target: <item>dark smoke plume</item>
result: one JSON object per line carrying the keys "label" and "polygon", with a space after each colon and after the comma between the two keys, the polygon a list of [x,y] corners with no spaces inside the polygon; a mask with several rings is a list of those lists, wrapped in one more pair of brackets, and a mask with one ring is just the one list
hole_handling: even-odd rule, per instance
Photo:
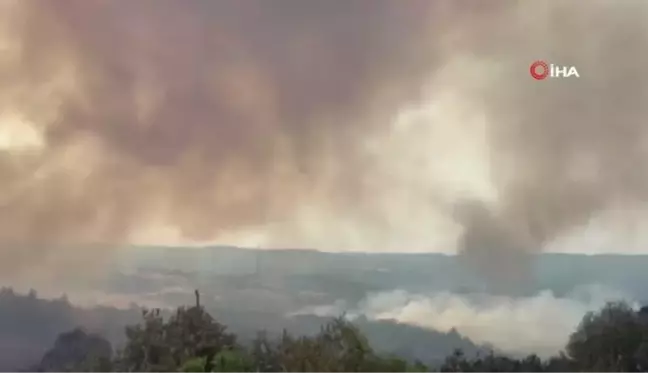
{"label": "dark smoke plume", "polygon": [[[187,240],[209,241],[243,230],[262,232],[269,246],[317,246],[323,249],[429,249],[437,245],[451,246],[455,238],[441,239],[455,220],[463,227],[459,250],[505,281],[523,276],[527,256],[609,208],[642,204],[646,198],[646,82],[646,4],[640,1],[548,1],[539,3],[506,1],[339,1],[257,0],[201,1],[142,0],[130,3],[101,0],[67,0],[56,4],[36,1],[5,2],[1,24],[0,93],[0,265],[3,270],[20,270],[55,256],[92,257],[106,245],[127,244],[138,231],[156,225],[176,226]],[[581,79],[535,82],[528,75],[528,65],[536,59],[578,67]],[[452,214],[444,207],[457,203],[470,207]],[[493,191],[488,198],[476,189]]]}

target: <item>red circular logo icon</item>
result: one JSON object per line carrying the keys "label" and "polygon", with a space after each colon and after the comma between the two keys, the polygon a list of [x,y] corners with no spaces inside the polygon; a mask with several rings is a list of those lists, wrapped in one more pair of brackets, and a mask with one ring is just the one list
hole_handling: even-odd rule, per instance
{"label": "red circular logo icon", "polygon": [[530,69],[529,70],[532,77],[537,80],[544,80],[549,74],[549,67],[547,63],[543,61],[535,61],[530,65]]}

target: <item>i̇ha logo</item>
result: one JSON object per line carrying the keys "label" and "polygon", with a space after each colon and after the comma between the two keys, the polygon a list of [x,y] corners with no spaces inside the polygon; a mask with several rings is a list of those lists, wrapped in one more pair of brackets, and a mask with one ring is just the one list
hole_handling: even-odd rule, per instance
{"label": "i\u0307ha logo", "polygon": [[544,61],[539,60],[532,63],[529,70],[532,77],[536,80],[543,80],[547,78],[567,78],[572,77],[579,78],[580,76],[575,66],[562,66],[553,64],[549,64]]}

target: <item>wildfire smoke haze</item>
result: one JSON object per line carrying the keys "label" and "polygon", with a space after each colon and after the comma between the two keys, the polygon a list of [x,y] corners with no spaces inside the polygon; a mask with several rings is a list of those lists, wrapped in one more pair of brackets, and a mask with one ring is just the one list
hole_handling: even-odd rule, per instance
{"label": "wildfire smoke haze", "polygon": [[[91,258],[106,246],[163,239],[165,226],[184,241],[236,243],[243,237],[265,247],[311,247],[328,250],[456,251],[463,253],[487,273],[508,280],[522,276],[528,255],[602,216],[622,226],[639,221],[646,197],[646,78],[646,6],[644,1],[588,1],[547,1],[541,3],[413,0],[403,1],[191,1],[142,0],[135,3],[68,0],[60,3],[3,1],[0,42],[0,268],[10,274],[53,260]],[[580,79],[539,84],[528,76],[529,63],[540,58],[579,67]]]}

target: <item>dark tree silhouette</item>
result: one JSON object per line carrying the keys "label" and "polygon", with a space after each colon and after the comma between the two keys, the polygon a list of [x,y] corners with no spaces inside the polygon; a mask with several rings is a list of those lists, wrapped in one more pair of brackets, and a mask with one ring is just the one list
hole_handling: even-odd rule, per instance
{"label": "dark tree silhouette", "polygon": [[567,351],[569,355],[576,363],[579,369],[591,371],[644,371],[648,368],[647,359],[648,327],[644,311],[635,312],[627,303],[608,303],[604,308],[597,312],[591,312],[586,315],[577,329],[572,335],[567,346]]}
{"label": "dark tree silhouette", "polygon": [[78,328],[69,332],[63,333],[58,337],[54,345],[50,350],[46,352],[41,361],[34,369],[38,371],[52,371],[56,372],[71,371],[85,371],[108,372],[112,370],[112,348],[110,343],[99,335],[88,333],[82,329]]}
{"label": "dark tree silhouette", "polygon": [[205,369],[211,369],[211,362],[218,352],[226,348],[233,348],[237,345],[235,336],[226,332],[226,327],[215,320],[199,303],[199,298],[197,293],[196,306],[189,308],[180,307],[166,322],[162,317],[159,309],[143,311],[143,324],[127,327],[126,331],[127,341],[119,359],[119,365],[121,369],[132,371],[177,371],[188,361],[194,358],[204,358],[207,365]]}

